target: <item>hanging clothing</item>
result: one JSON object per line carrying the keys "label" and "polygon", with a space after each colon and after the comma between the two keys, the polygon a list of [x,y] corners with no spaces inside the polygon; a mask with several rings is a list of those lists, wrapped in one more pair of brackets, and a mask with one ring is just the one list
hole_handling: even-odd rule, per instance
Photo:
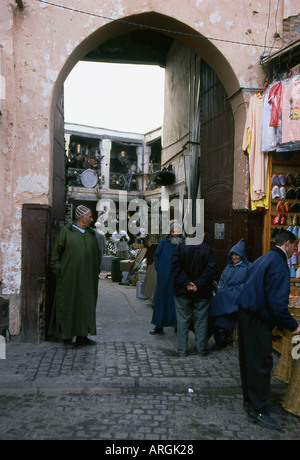
{"label": "hanging clothing", "polygon": [[281,108],[282,106],[282,143],[287,143],[300,141],[300,76],[295,76],[283,85],[283,94]]}
{"label": "hanging clothing", "polygon": [[[268,209],[269,209],[269,201],[270,189],[269,185],[270,181],[270,176],[269,171],[270,167],[270,163],[268,162],[267,183],[267,187],[266,196],[259,200],[254,201],[252,197],[252,193],[251,180],[250,181],[250,191],[251,209],[252,211],[257,210],[261,210],[261,208]],[[250,130],[248,130],[248,142],[247,153],[249,154],[251,143],[251,139]]]}
{"label": "hanging clothing", "polygon": [[272,127],[276,127],[279,126],[279,116],[281,99],[282,89],[282,83],[280,80],[280,82],[271,87],[268,93],[268,102],[271,106],[271,111],[270,124],[268,124]]}
{"label": "hanging clothing", "polygon": [[[276,151],[278,140],[278,134],[279,126],[273,127],[275,126],[270,126],[271,114],[272,110],[272,106],[269,101],[269,94],[274,84],[268,88],[268,89],[265,95],[263,104],[262,121],[262,151],[265,152]],[[279,119],[280,121],[280,116]]]}
{"label": "hanging clothing", "polygon": [[[289,159],[294,151],[300,150],[300,131],[299,127],[300,121],[300,76],[297,75],[291,78],[287,78],[281,81],[275,81],[268,88],[264,98],[262,116],[262,151],[267,152],[274,151],[279,152],[284,159]],[[248,145],[248,154],[250,149]]]}
{"label": "hanging clothing", "polygon": [[[267,181],[268,159],[268,155],[262,151],[262,115],[264,99],[261,95],[255,95],[251,97],[245,125],[242,149],[249,152],[249,167],[251,190],[251,199],[254,201],[264,199],[267,193]],[[251,142],[249,145],[249,133],[251,138]]]}

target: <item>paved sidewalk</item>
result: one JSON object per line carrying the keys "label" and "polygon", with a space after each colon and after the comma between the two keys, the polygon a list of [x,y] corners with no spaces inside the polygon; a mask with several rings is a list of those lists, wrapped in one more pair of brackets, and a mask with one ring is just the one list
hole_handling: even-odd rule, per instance
{"label": "paved sidewalk", "polygon": [[[164,335],[150,336],[152,309],[147,300],[137,299],[135,288],[114,283],[102,273],[99,285],[99,296],[97,310],[97,346],[67,350],[59,343],[45,342],[39,345],[23,344],[15,338],[6,345],[6,360],[0,360],[0,439],[86,439],[119,440],[188,441],[205,439],[220,440],[250,439],[257,440],[300,439],[300,418],[287,413],[279,406],[287,385],[272,379],[272,403],[275,409],[274,416],[283,426],[283,432],[270,431],[249,423],[242,409],[242,400],[237,349],[231,346],[219,352],[212,352],[205,358],[195,354],[193,333],[190,332],[189,357],[176,356],[176,336],[173,328],[166,328]],[[274,365],[278,360],[278,356],[274,354]]]}

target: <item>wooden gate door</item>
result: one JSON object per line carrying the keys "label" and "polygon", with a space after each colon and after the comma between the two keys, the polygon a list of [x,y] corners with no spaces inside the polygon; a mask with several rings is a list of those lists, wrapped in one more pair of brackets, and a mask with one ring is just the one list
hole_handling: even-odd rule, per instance
{"label": "wooden gate door", "polygon": [[217,272],[219,277],[227,264],[228,250],[244,236],[248,259],[253,261],[262,254],[263,214],[256,212],[237,212],[232,209],[233,177],[234,157],[234,121],[231,106],[224,88],[214,71],[202,61],[201,66],[201,89],[200,93],[201,115],[201,196],[204,200],[205,210],[205,222],[207,230],[207,240],[212,246],[217,260]]}
{"label": "wooden gate door", "polygon": [[22,315],[21,332],[22,342],[38,343],[44,339],[45,321],[45,311],[47,276],[47,271],[49,255],[50,213],[50,207],[36,204],[25,204],[22,208],[22,250],[21,289]]}

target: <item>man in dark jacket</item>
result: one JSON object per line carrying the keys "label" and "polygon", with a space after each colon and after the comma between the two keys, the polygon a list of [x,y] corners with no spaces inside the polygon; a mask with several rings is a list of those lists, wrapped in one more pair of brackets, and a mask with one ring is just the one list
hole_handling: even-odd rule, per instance
{"label": "man in dark jacket", "polygon": [[240,368],[244,402],[244,408],[248,413],[248,420],[270,429],[281,430],[280,425],[268,415],[267,402],[269,398],[271,372],[273,364],[272,355],[272,330],[275,325],[289,330],[294,334],[299,334],[300,328],[297,322],[288,311],[290,288],[290,273],[287,264],[287,260],[293,253],[296,236],[290,231],[280,231],[275,238],[275,247],[254,262],[248,271],[246,282],[237,302],[239,306],[239,350]]}
{"label": "man in dark jacket", "polygon": [[197,353],[201,355],[206,355],[208,346],[207,330],[208,322],[208,313],[209,303],[212,296],[212,285],[215,275],[215,259],[212,251],[209,245],[204,241],[198,245],[189,245],[184,242],[178,245],[175,249],[171,259],[171,271],[174,281],[174,292],[177,322],[177,350],[180,355],[187,356],[188,344],[188,333],[190,324],[193,319]]}

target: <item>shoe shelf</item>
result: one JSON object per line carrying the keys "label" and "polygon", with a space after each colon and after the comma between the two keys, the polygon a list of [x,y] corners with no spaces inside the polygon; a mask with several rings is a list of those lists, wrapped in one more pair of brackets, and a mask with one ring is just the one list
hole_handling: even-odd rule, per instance
{"label": "shoe shelf", "polygon": [[271,199],[271,203],[275,203],[278,204],[278,202],[283,201],[283,202],[287,202],[293,204],[293,203],[298,204],[300,203],[300,201],[298,200],[288,199],[284,198],[280,199],[279,198],[275,199]]}
{"label": "shoe shelf", "polygon": [[[293,225],[283,225],[279,224],[281,225],[271,225],[271,227],[270,227],[272,231],[273,234],[273,232],[277,227],[280,231],[280,229],[286,229],[284,230],[289,229],[287,228]],[[270,238],[272,239],[272,233]]]}
{"label": "shoe shelf", "polygon": [[[269,182],[270,186],[269,195],[269,209],[265,211],[264,242],[264,253],[268,252],[271,247],[275,245],[275,239],[274,230],[288,229],[289,227],[300,236],[300,152],[294,152],[289,159],[284,159],[279,152],[269,153]],[[293,267],[292,272],[292,276],[300,266],[300,245],[298,245],[298,251],[295,251],[297,258],[297,263],[290,264],[289,268]],[[300,285],[300,278],[294,277],[290,278],[291,285]],[[273,223],[277,216],[280,216],[278,223]],[[286,208],[283,207],[287,202]],[[279,187],[276,190],[275,186]],[[281,206],[278,205],[282,202]]]}
{"label": "shoe shelf", "polygon": [[[283,211],[281,212],[276,210],[275,212],[274,210],[269,213],[270,218],[271,217],[275,217],[279,215],[285,215],[286,218],[290,225],[292,225],[292,223],[290,221],[291,219],[295,221],[295,219],[297,219],[297,223],[294,223],[293,225],[300,226],[300,212],[294,212],[288,211],[290,212]],[[271,225],[279,225],[277,224],[272,224],[272,222],[271,221]],[[282,224],[285,225],[285,223]],[[299,205],[300,207],[300,202]],[[287,219],[288,218],[289,216],[289,219]]]}
{"label": "shoe shelf", "polygon": [[[300,213],[289,213],[281,212],[283,213],[275,212],[271,212],[270,215],[271,218],[277,217],[279,214],[285,215],[285,220],[286,221],[282,222],[282,225],[287,227],[291,226],[295,226],[299,227],[300,225]],[[280,223],[278,224],[272,224],[272,221],[271,223],[271,227],[277,227],[281,225]],[[295,223],[295,216],[297,219],[297,223]],[[290,216],[291,220],[289,218]]]}

